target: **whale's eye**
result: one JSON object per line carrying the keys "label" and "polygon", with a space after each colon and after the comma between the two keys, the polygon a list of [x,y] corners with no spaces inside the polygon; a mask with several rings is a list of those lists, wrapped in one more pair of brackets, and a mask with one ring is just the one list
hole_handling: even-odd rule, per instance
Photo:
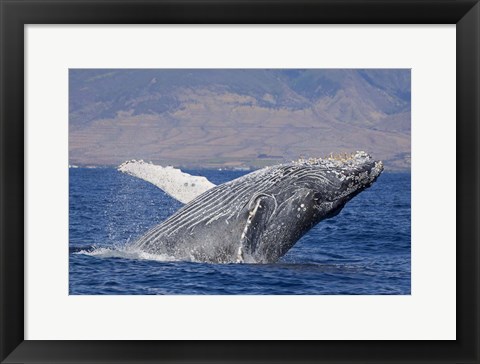
{"label": "whale's eye", "polygon": [[323,200],[324,202],[324,194],[320,192],[315,192],[313,196],[313,200],[315,204],[320,204]]}

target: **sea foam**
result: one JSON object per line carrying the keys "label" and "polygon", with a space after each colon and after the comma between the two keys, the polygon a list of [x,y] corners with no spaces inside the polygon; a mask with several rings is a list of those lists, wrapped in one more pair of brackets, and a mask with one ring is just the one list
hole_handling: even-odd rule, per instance
{"label": "sea foam", "polygon": [[128,247],[127,245],[123,247],[94,247],[91,249],[87,249],[76,252],[73,254],[80,254],[94,257],[103,258],[118,258],[134,260],[152,260],[165,262],[178,260],[175,257],[164,254],[153,254],[142,251]]}

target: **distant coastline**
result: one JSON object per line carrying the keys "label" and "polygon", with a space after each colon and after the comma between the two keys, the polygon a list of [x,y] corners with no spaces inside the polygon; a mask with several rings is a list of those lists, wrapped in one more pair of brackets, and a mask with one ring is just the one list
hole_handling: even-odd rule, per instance
{"label": "distant coastline", "polygon": [[[151,162],[154,164],[162,166],[172,166],[184,170],[214,170],[237,171],[253,171],[267,166],[291,162],[284,160],[271,160],[269,164],[250,163],[252,164],[240,162],[233,164],[180,164]],[[70,163],[68,167],[71,169],[84,168],[88,169],[105,168],[116,168],[122,163],[114,164],[109,163],[107,164],[83,163]],[[410,168],[396,168],[393,166],[389,165],[388,161],[384,162],[385,168],[385,172],[406,172],[410,173]]]}

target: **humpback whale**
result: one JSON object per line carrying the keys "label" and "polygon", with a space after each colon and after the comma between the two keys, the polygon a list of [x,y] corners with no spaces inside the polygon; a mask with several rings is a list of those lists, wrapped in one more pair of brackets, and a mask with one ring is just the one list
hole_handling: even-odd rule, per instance
{"label": "humpback whale", "polygon": [[[276,165],[257,170],[233,180],[216,186],[206,180],[195,180],[200,182],[200,188],[186,180],[180,184],[186,188],[193,185],[194,190],[189,192],[188,197],[181,193],[186,204],[166,220],[153,227],[137,240],[132,243],[131,248],[153,254],[164,254],[183,260],[217,263],[272,263],[281,258],[304,234],[321,221],[336,216],[349,200],[373,184],[383,170],[383,164],[364,152],[357,152],[348,156],[338,157],[302,159],[294,162]],[[118,170],[155,182],[124,163]],[[175,189],[167,186],[162,182],[161,188],[168,190],[171,195],[175,196]],[[163,168],[162,173],[169,176],[172,171]],[[187,173],[181,178],[188,178]]]}

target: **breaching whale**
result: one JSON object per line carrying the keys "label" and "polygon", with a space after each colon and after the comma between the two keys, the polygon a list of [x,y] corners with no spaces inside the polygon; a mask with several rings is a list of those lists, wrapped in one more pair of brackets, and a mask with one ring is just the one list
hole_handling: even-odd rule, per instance
{"label": "breaching whale", "polygon": [[[304,234],[321,221],[334,216],[339,213],[346,203],[359,193],[372,185],[383,170],[383,164],[364,152],[357,152],[349,156],[318,159],[306,159],[260,169],[228,182],[216,186],[201,177],[192,177],[201,182],[199,187],[187,181],[180,184],[186,188],[193,185],[194,189],[189,198],[182,198],[186,204],[170,217],[151,229],[132,244],[131,248],[154,254],[162,254],[174,257],[178,260],[188,260],[217,263],[274,263],[285,254]],[[153,181],[123,163],[118,170]],[[175,188],[167,188],[160,186],[175,197]]]}

